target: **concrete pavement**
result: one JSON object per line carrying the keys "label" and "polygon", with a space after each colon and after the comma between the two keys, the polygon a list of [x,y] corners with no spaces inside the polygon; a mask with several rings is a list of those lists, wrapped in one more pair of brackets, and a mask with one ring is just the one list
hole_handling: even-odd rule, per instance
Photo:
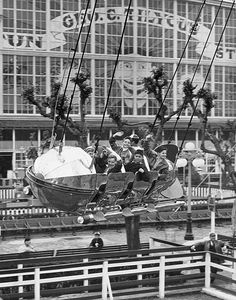
{"label": "concrete pavement", "polygon": [[[77,231],[75,237],[70,233],[63,234],[59,232],[53,237],[51,237],[46,233],[40,236],[39,235],[31,236],[32,242],[36,250],[40,251],[45,250],[52,250],[87,247],[93,237],[93,231]],[[140,228],[140,242],[148,242],[150,237],[154,237],[182,244],[186,242],[184,238],[185,234],[185,228],[172,227],[160,228],[156,228],[156,226],[152,226],[148,227],[144,227]],[[126,237],[126,233],[125,228],[113,229],[105,229],[101,230],[99,229],[105,245],[127,244]],[[24,238],[14,238],[10,237],[4,241],[0,240],[0,253],[12,253],[17,252],[18,248],[23,242]],[[205,226],[204,223],[201,228],[197,227],[193,227],[193,231],[194,239],[197,240],[207,237],[210,231],[210,225]],[[231,226],[226,224],[216,227],[215,233],[222,234],[229,236],[232,236]]]}

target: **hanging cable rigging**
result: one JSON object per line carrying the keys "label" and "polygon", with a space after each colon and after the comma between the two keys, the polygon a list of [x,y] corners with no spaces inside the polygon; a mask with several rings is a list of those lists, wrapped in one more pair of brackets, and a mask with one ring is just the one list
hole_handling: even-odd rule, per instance
{"label": "hanging cable rigging", "polygon": [[[202,58],[204,54],[204,52],[208,44],[208,42],[209,40],[214,27],[219,13],[222,5],[223,4],[223,0],[222,0],[219,6],[212,24],[209,31],[207,38],[205,42],[199,58],[192,77],[191,80],[190,84],[194,83],[193,82]],[[173,135],[177,126],[181,114],[186,105],[184,101],[177,115],[177,117],[174,125],[171,132],[170,136],[168,140],[168,144],[170,144],[173,137]]]}
{"label": "hanging cable rigging", "polygon": [[105,107],[103,113],[101,124],[100,123],[99,135],[97,138],[95,145],[95,149],[94,153],[96,153],[101,135],[104,122],[105,116],[109,102],[112,86],[113,83],[116,70],[119,60],[119,56],[120,56],[123,39],[126,27],[128,21],[128,17],[130,12],[130,8],[132,3],[132,0],[130,0],[129,3],[127,10],[123,28],[120,41],[118,50],[113,71],[109,88],[106,101]]}
{"label": "hanging cable rigging", "polygon": [[[59,88],[57,92],[55,104],[54,114],[53,121],[52,131],[51,136],[51,140],[49,149],[51,149],[54,145],[54,144],[56,137],[55,131],[56,117],[57,106],[58,104],[60,92],[65,75],[69,65],[69,60],[72,52],[73,50],[73,55],[72,60],[70,64],[69,73],[67,77],[63,98],[64,99],[67,89],[69,81],[70,75],[73,65],[75,57],[75,55],[77,51],[78,45],[81,35],[84,23],[83,21],[82,23],[77,40],[74,50],[73,48],[70,48],[67,58],[66,65],[64,69],[63,74],[61,79]],[[77,20],[75,28],[74,28],[72,40],[74,40],[75,35],[78,27],[78,20],[80,19],[81,13],[81,11]],[[86,16],[88,8],[89,0],[87,3],[87,5],[84,16]]]}
{"label": "hanging cable rigging", "polygon": [[162,108],[164,104],[171,87],[173,83],[173,81],[175,77],[181,63],[186,51],[188,45],[192,36],[196,31],[198,26],[198,22],[200,18],[201,14],[201,13],[206,2],[206,0],[204,0],[200,8],[197,16],[195,20],[193,25],[192,25],[188,39],[183,50],[174,73],[168,86],[162,102],[159,108],[152,125],[150,129],[150,133],[152,133],[154,129],[156,123]]}
{"label": "hanging cable rigging", "polygon": [[[212,58],[203,83],[201,89],[202,90],[205,86],[206,82],[212,66],[216,55],[222,39],[231,14],[235,3],[235,0],[232,3],[230,10],[225,23],[217,44]],[[195,105],[189,121],[188,126],[185,132],[184,137],[182,141],[179,149],[178,154],[176,157],[176,159],[181,152],[183,148],[183,145],[188,133],[190,126],[191,128],[192,123],[193,115],[194,117],[200,98],[200,94],[197,99],[196,105]]]}
{"label": "hanging cable rigging", "polygon": [[[76,88],[76,82],[79,77],[81,68],[83,61],[84,56],[86,49],[87,44],[91,28],[91,27],[95,12],[97,3],[97,0],[96,0],[94,5],[93,9],[89,26],[87,33],[86,38],[81,56],[77,74],[76,73],[76,77],[73,90],[71,95],[66,118],[60,142],[59,149],[59,153],[61,152],[62,148],[63,141],[66,129],[72,104]],[[83,21],[85,20],[85,16],[84,15]],[[69,79],[69,76],[68,77]],[[64,94],[65,96],[65,93]]]}

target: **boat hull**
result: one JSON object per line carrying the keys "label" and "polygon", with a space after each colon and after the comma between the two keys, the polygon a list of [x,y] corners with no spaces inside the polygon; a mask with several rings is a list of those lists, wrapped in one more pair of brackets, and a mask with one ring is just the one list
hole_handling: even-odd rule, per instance
{"label": "boat hull", "polygon": [[162,191],[166,190],[172,183],[175,179],[171,175],[168,180],[158,180],[158,174],[155,172],[150,172],[150,179],[148,182],[144,181],[140,181],[136,179],[134,174],[129,172],[123,173],[112,173],[108,175],[102,174],[95,174],[64,177],[45,179],[39,174],[34,174],[32,167],[28,167],[26,173],[33,195],[41,201],[43,205],[67,212],[75,212],[80,215],[91,213],[96,213],[99,211],[113,211],[113,209],[118,207],[122,210],[126,207],[142,207],[142,208],[148,204],[154,204],[162,202],[158,199]]}
{"label": "boat hull", "polygon": [[53,182],[55,181],[46,180],[36,177],[31,168],[27,168],[26,175],[29,181],[30,186],[35,197],[41,201],[43,205],[53,207],[60,210],[65,211],[71,212],[76,211],[83,211],[88,203],[95,192],[95,188],[83,188],[67,186],[63,186]]}

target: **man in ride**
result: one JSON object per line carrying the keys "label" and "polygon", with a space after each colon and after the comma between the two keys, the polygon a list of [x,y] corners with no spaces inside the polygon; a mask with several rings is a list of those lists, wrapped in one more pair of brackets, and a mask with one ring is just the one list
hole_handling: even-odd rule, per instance
{"label": "man in ride", "polygon": [[149,177],[150,177],[148,170],[145,165],[143,159],[143,150],[139,149],[135,151],[134,155],[133,160],[125,165],[125,168],[126,172],[132,172],[136,175],[136,179],[139,181],[140,180],[145,181],[149,181]]}

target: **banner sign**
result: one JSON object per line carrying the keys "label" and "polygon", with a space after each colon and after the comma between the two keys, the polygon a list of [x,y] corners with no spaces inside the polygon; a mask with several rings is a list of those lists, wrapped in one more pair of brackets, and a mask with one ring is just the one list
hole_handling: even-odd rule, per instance
{"label": "banner sign", "polygon": [[[84,26],[89,26],[91,19],[92,12],[90,9],[85,16],[85,11],[77,12],[69,12],[55,18],[50,21],[49,30],[47,34],[30,35],[22,34],[3,33],[3,48],[14,48],[40,50],[49,50],[66,44],[67,42],[65,34],[68,31],[75,30],[78,25],[85,18]],[[176,17],[172,14],[160,11],[142,8],[137,8],[137,10],[131,9],[128,19],[128,22],[137,22],[137,24],[144,24],[148,23],[155,26],[167,29],[172,29],[177,28],[178,32],[180,32],[189,35],[194,22],[181,16]],[[100,24],[116,23],[121,22],[123,25],[127,9],[120,7],[108,8],[97,8],[95,13],[93,22],[97,25]],[[198,43],[195,49],[196,53],[200,55],[204,47],[205,42],[209,33],[210,29],[201,23],[199,23],[196,30],[192,36]],[[236,58],[236,49],[229,47],[219,47],[217,52],[216,59],[229,59],[231,60]],[[204,57],[212,58],[213,55],[216,49],[216,43],[214,37],[214,33],[212,33],[209,39],[208,44],[204,52]]]}

